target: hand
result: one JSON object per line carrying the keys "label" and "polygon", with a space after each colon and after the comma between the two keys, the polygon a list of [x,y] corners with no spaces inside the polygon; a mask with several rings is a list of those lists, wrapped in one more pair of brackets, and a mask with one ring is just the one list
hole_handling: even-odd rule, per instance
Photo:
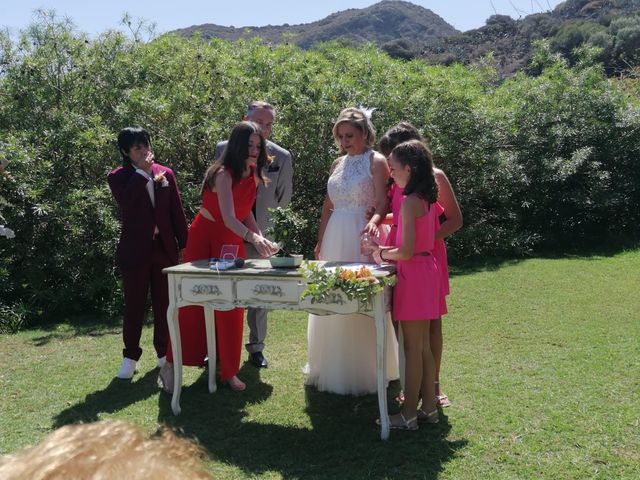
{"label": "hand", "polygon": [[258,253],[262,258],[266,258],[277,253],[280,249],[277,245],[265,238],[260,235],[254,233],[251,238],[251,242],[255,247]]}
{"label": "hand", "polygon": [[379,234],[379,230],[377,225],[373,222],[369,222],[364,228],[361,232],[361,236],[362,235],[366,234],[373,238],[378,238]]}
{"label": "hand", "polygon": [[374,250],[372,255],[375,262],[380,265],[381,264],[385,263],[381,256],[381,251],[383,251],[379,248],[375,249],[377,250]]}
{"label": "hand", "polygon": [[366,234],[363,234],[360,244],[360,248],[361,254],[366,255],[372,255],[375,250],[379,249],[378,244],[373,240],[372,240],[370,236]]}
{"label": "hand", "polygon": [[136,162],[135,163],[136,168],[138,168],[145,171],[145,172],[150,173],[155,158],[152,151],[149,151],[145,158],[142,159]]}
{"label": "hand", "polygon": [[376,208],[372,206],[370,207],[368,207],[365,213],[365,220],[368,222],[375,213],[376,212]]}
{"label": "hand", "polygon": [[321,246],[321,242],[318,242],[314,248],[314,256],[315,260],[320,260],[320,254]]}

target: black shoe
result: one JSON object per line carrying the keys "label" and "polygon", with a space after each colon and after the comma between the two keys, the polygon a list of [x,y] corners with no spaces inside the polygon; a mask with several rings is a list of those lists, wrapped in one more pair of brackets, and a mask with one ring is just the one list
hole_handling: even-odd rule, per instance
{"label": "black shoe", "polygon": [[249,354],[249,359],[253,365],[259,368],[264,368],[268,367],[268,363],[266,358],[263,355],[261,351],[257,351],[259,352],[254,352]]}

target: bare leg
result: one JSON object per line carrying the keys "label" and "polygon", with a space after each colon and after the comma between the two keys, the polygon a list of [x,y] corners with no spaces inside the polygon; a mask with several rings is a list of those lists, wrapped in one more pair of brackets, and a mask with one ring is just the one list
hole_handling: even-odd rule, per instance
{"label": "bare leg", "polygon": [[[405,355],[405,379],[404,388],[405,400],[402,410],[402,414],[405,420],[409,420],[417,417],[417,407],[421,385],[423,382],[423,351],[425,347],[428,348],[428,344],[424,346],[425,332],[428,337],[428,325],[426,321],[407,321],[400,322],[403,333],[403,339]],[[394,424],[393,416],[391,420]]]}
{"label": "bare leg", "polygon": [[[422,351],[422,374],[421,381],[422,403],[421,409],[427,414],[436,410],[436,398],[434,392],[434,382],[436,369],[435,364],[434,357],[431,350],[430,333],[430,326],[424,329],[423,338],[424,347]],[[429,321],[431,324],[433,321]]]}
{"label": "bare leg", "polygon": [[439,378],[442,355],[443,347],[442,320],[441,317],[430,321],[430,336],[429,343],[433,357],[435,366],[435,396],[442,395],[439,385]]}

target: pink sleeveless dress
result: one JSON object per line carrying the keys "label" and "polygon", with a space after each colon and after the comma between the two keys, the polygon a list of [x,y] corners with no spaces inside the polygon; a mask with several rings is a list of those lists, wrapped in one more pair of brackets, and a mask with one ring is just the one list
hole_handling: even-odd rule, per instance
{"label": "pink sleeveless dress", "polygon": [[[443,239],[436,239],[433,254],[436,259],[440,273],[440,293],[441,297],[440,304],[440,317],[448,312],[446,298],[450,292],[448,265],[447,255],[445,243]],[[389,246],[396,246],[396,237],[398,230],[398,220],[400,216],[400,207],[405,197],[402,192],[403,190],[394,183],[389,188],[388,196],[390,200],[393,218],[393,222],[384,245]],[[434,206],[436,210],[435,214],[437,219],[444,213],[444,208],[437,202],[431,206]],[[435,231],[437,231],[440,227],[438,220]]]}
{"label": "pink sleeveless dress", "polygon": [[[416,241],[414,250],[415,254],[408,260],[397,262],[397,283],[394,289],[393,318],[397,321],[430,320],[439,318],[441,314],[441,304],[444,300],[441,290],[441,274],[439,270],[438,261],[434,255],[435,243],[435,233],[439,227],[438,210],[433,203],[429,205],[423,200],[423,205],[426,213],[421,217],[415,219]],[[402,217],[399,215],[396,239],[396,247],[402,246]]]}

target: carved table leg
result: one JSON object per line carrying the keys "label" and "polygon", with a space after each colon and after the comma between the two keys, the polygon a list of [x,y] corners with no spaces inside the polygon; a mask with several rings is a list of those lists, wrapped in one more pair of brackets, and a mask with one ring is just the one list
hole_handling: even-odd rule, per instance
{"label": "carved table leg", "polygon": [[210,393],[215,393],[217,389],[215,374],[216,374],[216,342],[215,319],[214,311],[212,306],[208,304],[204,304],[204,312],[206,332],[208,359],[208,366],[209,370],[208,375],[208,388]]}
{"label": "carved table leg", "polygon": [[381,439],[386,441],[389,437],[390,428],[388,418],[387,392],[386,381],[386,328],[384,306],[384,290],[374,296],[374,318],[376,330],[376,354],[377,376],[377,383],[379,410],[381,422]]}
{"label": "carved table leg", "polygon": [[169,305],[167,311],[167,319],[173,355],[174,369],[174,390],[171,403],[172,410],[175,415],[179,415],[181,411],[180,404],[180,399],[182,384],[182,360],[181,341],[177,303],[177,289],[178,277],[173,275],[168,275],[168,281]]}

